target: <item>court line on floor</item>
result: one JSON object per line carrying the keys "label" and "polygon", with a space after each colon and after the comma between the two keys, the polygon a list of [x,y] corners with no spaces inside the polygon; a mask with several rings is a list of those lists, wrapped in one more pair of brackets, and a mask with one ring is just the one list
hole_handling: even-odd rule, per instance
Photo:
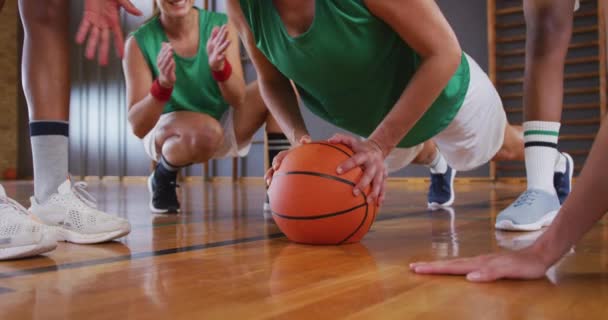
{"label": "court line on floor", "polygon": [[[156,224],[132,224],[132,230],[143,230],[156,228],[169,226],[186,225],[208,221],[208,218],[202,217],[197,217],[190,220],[182,221],[163,222]],[[491,208],[486,202],[473,202],[473,203],[458,205],[453,207],[456,212],[468,209],[474,209]],[[414,208],[408,209],[413,211],[402,212],[398,214],[406,215],[403,218],[421,215],[426,213],[433,212],[423,207]],[[230,220],[232,216],[224,218],[223,217],[212,219],[214,223],[219,220]],[[495,201],[500,201],[515,200],[517,197],[509,197],[511,198],[499,199]],[[255,222],[265,220],[260,214],[260,218],[255,218],[251,221]],[[466,218],[463,220],[480,220],[481,219]],[[389,209],[391,206],[387,204],[386,208]],[[443,209],[439,209],[434,212],[440,211]],[[378,217],[375,221],[380,221]],[[378,215],[380,218],[382,215]]]}
{"label": "court line on floor", "polygon": [[1,287],[0,288],[0,294],[4,294],[14,292],[15,290],[9,288]]}
{"label": "court line on floor", "polygon": [[12,278],[56,271],[66,270],[107,264],[124,261],[131,261],[145,259],[145,258],[162,256],[179,253],[196,251],[200,251],[208,249],[248,243],[257,241],[274,239],[284,237],[282,233],[273,233],[275,234],[264,235],[209,243],[194,245],[183,247],[136,253],[128,255],[69,263],[60,264],[56,265],[8,272],[0,273],[0,279]]}
{"label": "court line on floor", "polygon": [[[274,234],[263,235],[238,239],[227,240],[216,242],[194,245],[183,247],[166,249],[154,251],[141,252],[128,255],[100,259],[96,259],[55,265],[15,271],[0,273],[0,279],[6,279],[57,271],[74,269],[101,265],[124,261],[130,261],[139,260],[151,257],[163,256],[173,254],[187,252],[200,251],[208,249],[247,243],[264,240],[270,240],[284,237],[283,233],[272,233]],[[406,214],[398,213],[385,214],[376,218],[376,222],[385,221],[408,218],[431,214],[437,211],[432,211],[426,210],[413,211]],[[477,207],[483,203],[473,203],[457,207],[463,209],[470,206]],[[479,219],[465,219],[468,220],[487,220],[487,218],[481,218]]]}

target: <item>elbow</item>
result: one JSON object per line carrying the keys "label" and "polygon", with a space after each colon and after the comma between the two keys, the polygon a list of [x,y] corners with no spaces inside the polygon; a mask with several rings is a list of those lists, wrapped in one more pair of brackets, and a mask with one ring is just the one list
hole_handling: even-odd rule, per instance
{"label": "elbow", "polygon": [[439,55],[441,55],[441,61],[443,61],[446,72],[450,77],[454,75],[457,71],[461,64],[462,58],[464,54],[459,44],[458,43],[451,45],[448,49],[440,51]]}
{"label": "elbow", "polygon": [[147,134],[148,133],[146,129],[139,122],[135,120],[132,113],[128,113],[128,121],[131,127],[131,130],[134,135],[140,139],[143,139]]}

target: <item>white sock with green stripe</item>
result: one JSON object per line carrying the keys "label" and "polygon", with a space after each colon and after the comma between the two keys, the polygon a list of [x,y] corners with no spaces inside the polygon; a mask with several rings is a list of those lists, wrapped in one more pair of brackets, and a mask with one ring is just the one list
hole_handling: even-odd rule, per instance
{"label": "white sock with green stripe", "polygon": [[557,149],[557,145],[559,136],[560,122],[533,121],[523,122],[525,147],[525,158],[527,181],[528,189],[539,189],[554,194],[556,193],[553,183],[553,178],[556,165],[560,157],[560,154]]}

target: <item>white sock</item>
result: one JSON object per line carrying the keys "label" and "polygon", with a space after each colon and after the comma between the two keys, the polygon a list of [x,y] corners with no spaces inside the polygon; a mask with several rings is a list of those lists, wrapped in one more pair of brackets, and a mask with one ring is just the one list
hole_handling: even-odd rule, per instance
{"label": "white sock", "polygon": [[429,164],[427,166],[430,170],[432,174],[443,174],[447,172],[448,166],[447,162],[439,150],[440,149],[437,149],[436,156],[433,161]]}
{"label": "white sock", "polygon": [[538,189],[543,190],[552,194],[556,193],[553,183],[553,177],[560,153],[556,150],[559,136],[560,122],[533,121],[523,122],[525,147],[525,160],[528,189]]}
{"label": "white sock", "polygon": [[68,151],[69,147],[68,140],[69,127],[67,122],[63,121],[32,121],[30,124],[30,130],[34,172],[34,182],[35,198],[41,203],[45,202],[52,194],[57,193],[58,188],[68,177]]}

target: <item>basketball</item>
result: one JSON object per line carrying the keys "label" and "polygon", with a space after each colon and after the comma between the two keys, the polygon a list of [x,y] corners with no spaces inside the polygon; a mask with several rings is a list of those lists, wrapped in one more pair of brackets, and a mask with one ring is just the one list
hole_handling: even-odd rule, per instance
{"label": "basketball", "polygon": [[360,168],[356,168],[343,175],[337,175],[336,170],[339,164],[353,156],[353,151],[344,145],[320,142],[306,144],[294,149],[284,158],[278,171],[274,175],[269,190],[270,206],[274,220],[282,232],[291,240],[297,243],[321,245],[333,245],[359,242],[369,230],[376,216],[376,204],[367,204],[366,196],[370,191],[370,187],[358,196],[353,196],[353,188],[359,180],[363,172]]}

